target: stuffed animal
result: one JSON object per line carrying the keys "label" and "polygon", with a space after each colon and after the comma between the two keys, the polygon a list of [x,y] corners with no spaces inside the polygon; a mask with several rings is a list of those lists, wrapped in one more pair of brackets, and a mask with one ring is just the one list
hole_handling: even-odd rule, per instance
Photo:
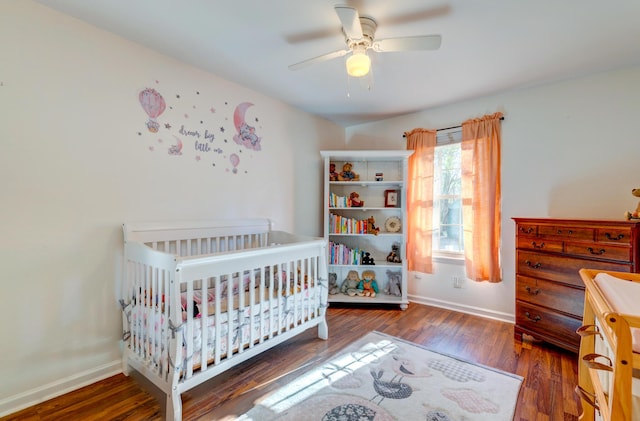
{"label": "stuffed animal", "polygon": [[391,252],[389,254],[386,259],[388,262],[395,263],[401,263],[401,259],[399,255],[399,244],[395,243],[394,243],[391,248],[392,248]]}
{"label": "stuffed animal", "polygon": [[339,181],[352,181],[359,180],[359,175],[356,173],[352,171],[352,164],[348,162],[347,162],[343,165],[343,169],[342,171],[339,175]]}
{"label": "stuffed animal", "polygon": [[350,199],[351,207],[360,207],[364,206],[364,201],[360,199],[359,194],[356,192],[351,192],[349,197]]}
{"label": "stuffed animal", "polygon": [[377,282],[375,278],[375,272],[372,270],[365,270],[362,274],[362,278],[357,287],[360,292],[359,296],[360,295],[367,297],[375,297],[379,290],[378,289]]}
{"label": "stuffed animal", "polygon": [[378,235],[378,234],[380,230],[375,224],[375,218],[372,216],[367,219],[366,228],[366,232],[367,234],[371,234]]}
{"label": "stuffed animal", "polygon": [[369,252],[362,252],[361,257],[361,264],[364,265],[375,265],[375,262],[373,257],[371,257]]}
{"label": "stuffed animal", "polygon": [[[627,220],[636,219],[640,219],[640,203],[638,203],[638,204],[635,211],[631,212],[627,211],[626,213],[625,211],[625,217]],[[632,195],[636,197],[640,197],[640,188],[636,188],[632,189]]]}
{"label": "stuffed animal", "polygon": [[337,281],[337,274],[333,272],[329,272],[329,289],[328,293],[332,295],[338,294],[339,290],[338,284]]}
{"label": "stuffed animal", "polygon": [[336,168],[334,163],[330,163],[329,175],[330,181],[339,181],[339,174],[336,172]]}
{"label": "stuffed animal", "polygon": [[359,273],[355,270],[350,270],[348,273],[341,286],[340,291],[344,294],[351,296],[361,295],[358,287],[360,280]]}
{"label": "stuffed animal", "polygon": [[400,296],[402,295],[401,290],[402,271],[395,271],[387,270],[388,281],[384,289],[384,293],[389,295]]}

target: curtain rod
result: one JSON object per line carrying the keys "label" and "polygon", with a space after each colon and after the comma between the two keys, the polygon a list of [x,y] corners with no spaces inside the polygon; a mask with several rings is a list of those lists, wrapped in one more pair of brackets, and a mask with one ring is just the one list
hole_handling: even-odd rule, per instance
{"label": "curtain rod", "polygon": [[[456,125],[458,126],[453,126],[444,128],[436,129],[436,131],[441,131],[453,129],[459,128],[463,127],[460,125]],[[504,121],[504,116],[502,117],[500,117],[501,122],[503,119]],[[407,135],[403,134],[402,138],[406,138],[406,136]]]}

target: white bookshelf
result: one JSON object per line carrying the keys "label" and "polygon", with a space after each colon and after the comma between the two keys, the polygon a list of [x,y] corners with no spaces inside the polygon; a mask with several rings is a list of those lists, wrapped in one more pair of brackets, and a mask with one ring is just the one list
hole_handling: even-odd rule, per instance
{"label": "white bookshelf", "polygon": [[[406,242],[406,187],[408,158],[413,151],[399,150],[370,150],[350,151],[320,151],[324,161],[324,233],[329,246],[328,251],[329,258],[328,271],[336,274],[339,288],[351,270],[356,270],[361,278],[364,270],[373,270],[379,291],[375,297],[351,296],[340,292],[329,295],[329,302],[336,302],[366,304],[398,304],[403,310],[408,307],[407,290]],[[331,181],[330,176],[330,165],[334,163],[336,172],[340,173],[347,162],[352,164],[352,171],[359,175],[359,180],[343,181]],[[389,280],[389,273],[400,276],[400,295],[385,293]],[[380,229],[377,235],[362,232],[358,227],[366,226],[365,220],[372,216],[375,220],[375,225]],[[356,192],[364,203],[361,207],[347,206],[347,199],[352,192]],[[397,263],[386,261],[394,245],[398,245],[398,252],[401,262]],[[386,192],[396,192],[395,207],[390,203],[385,203]],[[368,252],[375,264],[363,264],[362,259],[356,257]],[[349,255],[352,259],[346,259],[344,255]]]}

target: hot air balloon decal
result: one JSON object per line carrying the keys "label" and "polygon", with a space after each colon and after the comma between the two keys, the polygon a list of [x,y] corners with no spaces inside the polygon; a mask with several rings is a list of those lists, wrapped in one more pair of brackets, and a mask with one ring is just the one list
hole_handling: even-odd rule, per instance
{"label": "hot air balloon decal", "polygon": [[240,159],[238,155],[234,153],[230,155],[230,161],[233,167],[232,171],[234,174],[238,172],[237,167],[240,161]]}
{"label": "hot air balloon decal", "polygon": [[234,112],[234,124],[237,131],[237,134],[232,137],[237,144],[244,146],[249,149],[260,151],[261,147],[260,142],[261,138],[256,135],[254,127],[248,125],[245,120],[245,114],[247,109],[254,104],[245,101],[237,106]]}
{"label": "hot air balloon decal", "polygon": [[164,112],[166,105],[162,95],[152,88],[147,88],[139,93],[139,101],[142,107],[150,118],[146,124],[150,132],[154,133],[158,132],[159,124],[156,119],[159,116]]}

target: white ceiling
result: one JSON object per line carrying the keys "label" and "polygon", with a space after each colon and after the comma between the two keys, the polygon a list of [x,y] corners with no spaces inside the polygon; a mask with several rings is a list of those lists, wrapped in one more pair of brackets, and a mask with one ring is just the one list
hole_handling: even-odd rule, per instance
{"label": "white ceiling", "polygon": [[373,65],[371,89],[360,79],[347,78],[342,57],[296,71],[288,71],[288,65],[345,47],[340,22],[333,8],[339,0],[51,0],[36,0],[47,6],[229,80],[345,126],[386,118],[498,92],[560,80],[640,63],[640,0],[354,0],[341,2],[378,21],[377,39],[441,33],[442,45],[438,51],[371,53]]}

